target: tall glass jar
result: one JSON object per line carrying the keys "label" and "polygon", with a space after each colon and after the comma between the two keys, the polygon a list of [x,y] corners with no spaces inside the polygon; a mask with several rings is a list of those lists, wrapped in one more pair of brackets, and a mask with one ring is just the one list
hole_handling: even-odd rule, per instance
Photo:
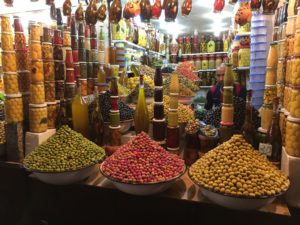
{"label": "tall glass jar", "polygon": [[206,55],[204,55],[202,60],[201,65],[202,70],[207,70],[208,68],[208,60]]}
{"label": "tall glass jar", "polygon": [[208,66],[209,64],[209,69],[215,69],[216,67],[215,61],[215,57],[212,53],[210,56],[209,54]]}
{"label": "tall glass jar", "polygon": [[217,54],[216,57],[215,67],[218,68],[222,63],[222,56],[219,54]]}

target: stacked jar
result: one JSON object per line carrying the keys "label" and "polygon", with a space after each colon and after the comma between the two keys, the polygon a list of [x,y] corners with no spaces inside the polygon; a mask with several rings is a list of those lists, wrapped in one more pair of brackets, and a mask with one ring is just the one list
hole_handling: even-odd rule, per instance
{"label": "stacked jar", "polygon": [[154,92],[154,117],[152,122],[153,124],[153,139],[163,145],[165,144],[165,121],[164,114],[163,93],[163,81],[161,71],[161,67],[157,65],[154,80],[155,87]]}
{"label": "stacked jar", "polygon": [[20,92],[17,72],[16,55],[14,50],[13,41],[13,35],[10,21],[10,17],[6,16],[1,16],[1,31],[2,55],[2,68],[4,75],[4,91],[6,96],[5,103],[5,110],[6,122],[11,124],[18,123],[23,121],[23,105],[22,96]]}
{"label": "stacked jar", "polygon": [[31,83],[30,85],[29,116],[29,131],[33,133],[41,133],[46,131],[48,126],[47,123],[47,106],[45,103],[45,94],[44,77],[44,73],[42,55],[42,46],[40,41],[41,37],[41,28],[39,24],[31,23],[29,29],[29,37],[30,41],[29,46],[30,75],[30,79]]}
{"label": "stacked jar", "polygon": [[105,62],[105,52],[104,54],[105,46],[105,40],[104,36],[105,37],[103,25],[100,25],[100,29],[98,37],[98,60],[99,64],[103,66]]}
{"label": "stacked jar", "polygon": [[118,105],[119,96],[118,95],[118,80],[117,76],[113,76],[111,80],[111,95],[110,100],[111,100],[110,119],[110,124],[109,128],[113,130],[120,129],[120,113]]}
{"label": "stacked jar", "polygon": [[179,86],[179,81],[178,74],[175,73],[171,75],[170,85],[169,89],[170,91],[170,95],[169,93],[170,99],[168,116],[167,137],[167,141],[166,139],[167,145],[167,149],[171,152],[178,154],[179,152],[179,138],[180,140],[178,117],[178,106]]}
{"label": "stacked jar", "polygon": [[85,40],[86,42],[85,35],[84,22],[79,22],[78,27],[78,54],[80,73],[80,77],[78,80],[80,84],[81,90],[81,94],[82,96],[86,96],[87,94],[87,60],[86,56],[87,56],[86,50],[85,46],[86,48]]}
{"label": "stacked jar", "polygon": [[[88,57],[87,55],[87,60],[88,60],[87,64],[88,78],[87,82],[88,88],[88,94],[93,94],[94,88],[97,82],[97,76],[99,68],[98,58],[97,39],[97,34],[95,25],[90,25],[89,41],[90,43],[90,52]],[[121,64],[120,67],[121,69]]]}
{"label": "stacked jar", "polygon": [[72,16],[71,19],[71,44],[73,60],[74,72],[75,79],[78,86],[78,80],[80,77],[80,66],[79,61],[78,44],[77,30],[76,25],[75,16]]}

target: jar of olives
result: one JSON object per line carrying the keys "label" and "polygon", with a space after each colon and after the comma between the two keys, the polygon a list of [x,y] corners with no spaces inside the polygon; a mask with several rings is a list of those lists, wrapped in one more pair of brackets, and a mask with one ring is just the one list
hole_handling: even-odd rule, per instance
{"label": "jar of olives", "polygon": [[16,94],[12,95],[6,95],[5,104],[5,111],[6,119],[7,123],[15,123],[22,122],[23,120],[23,110],[22,95],[20,94]]}
{"label": "jar of olives", "polygon": [[214,55],[212,54],[213,55],[209,55],[208,68],[211,69],[215,69],[216,68],[215,59]]}
{"label": "jar of olives", "polygon": [[30,90],[30,72],[28,71],[18,71],[18,80],[20,92],[24,93],[25,92],[29,92]]}
{"label": "jar of olives", "polygon": [[288,110],[290,114],[291,117],[300,118],[300,87],[292,87],[290,91],[289,96]]}
{"label": "jar of olives", "polygon": [[43,62],[44,76],[44,80],[47,81],[54,81],[55,79],[55,68],[54,61],[50,60],[44,60]]}
{"label": "jar of olives", "polygon": [[53,102],[47,102],[47,109],[48,121],[47,119],[48,123],[48,129],[55,129],[56,124],[57,112],[58,112],[57,107],[57,102],[55,101]]}
{"label": "jar of olives", "polygon": [[273,101],[273,99],[277,96],[276,85],[265,85],[264,96],[264,104],[271,105]]}
{"label": "jar of olives", "polygon": [[29,131],[33,133],[42,133],[46,131],[48,126],[47,115],[47,105],[45,104],[29,104]]}
{"label": "jar of olives", "polygon": [[42,48],[40,42],[41,41],[31,41],[29,50],[30,56],[31,59],[34,60],[38,60],[42,59]]}
{"label": "jar of olives", "polygon": [[273,112],[272,105],[263,105],[261,109],[261,126],[264,130],[268,130],[269,127],[272,119]]}
{"label": "jar of olives", "polygon": [[23,49],[25,50],[16,50],[16,54],[17,66],[17,70],[19,71],[23,71],[28,70],[28,53],[27,49]]}
{"label": "jar of olives", "polygon": [[2,66],[3,72],[16,72],[17,68],[16,63],[16,56],[14,51],[3,51],[2,54]]}
{"label": "jar of olives", "polygon": [[33,104],[44,104],[45,102],[45,92],[44,83],[39,83],[37,84],[31,84],[30,87],[30,103]]}
{"label": "jar of olives", "polygon": [[52,43],[47,42],[43,42],[42,45],[42,56],[44,60],[53,60],[53,48]]}
{"label": "jar of olives", "polygon": [[26,40],[25,36],[23,32],[15,32],[15,49],[17,50],[21,49],[19,50],[23,50],[26,49]]}
{"label": "jar of olives", "polygon": [[207,70],[209,68],[207,56],[206,55],[204,56],[203,57],[201,66],[202,70]]}
{"label": "jar of olives", "polygon": [[14,42],[13,38],[13,34],[8,32],[2,32],[1,35],[1,41],[2,45],[1,45],[3,50],[6,51],[13,51],[14,49],[14,45],[13,47]]}
{"label": "jar of olives", "polygon": [[288,118],[287,116],[286,128],[285,145],[285,149],[288,155],[296,157],[300,157],[300,119],[294,118],[290,116]]}
{"label": "jar of olives", "polygon": [[40,41],[41,33],[40,25],[38,24],[30,24],[30,40],[33,41]]}
{"label": "jar of olives", "polygon": [[8,73],[4,73],[4,88],[5,94],[18,94],[20,90],[19,89],[18,81],[18,77],[17,73],[13,72],[6,72]]}

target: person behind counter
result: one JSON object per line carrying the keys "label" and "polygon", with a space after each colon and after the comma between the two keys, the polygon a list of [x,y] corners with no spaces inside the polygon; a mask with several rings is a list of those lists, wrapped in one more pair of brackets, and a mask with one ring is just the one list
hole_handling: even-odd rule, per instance
{"label": "person behind counter", "polygon": [[[213,108],[213,106],[220,106],[223,100],[223,84],[225,72],[225,64],[223,63],[217,68],[216,72],[216,76],[217,84],[212,86],[211,87],[208,92],[206,98],[205,110],[209,110]],[[234,96],[239,97],[246,101],[246,93],[247,95],[246,89],[239,84],[235,82],[233,92]]]}

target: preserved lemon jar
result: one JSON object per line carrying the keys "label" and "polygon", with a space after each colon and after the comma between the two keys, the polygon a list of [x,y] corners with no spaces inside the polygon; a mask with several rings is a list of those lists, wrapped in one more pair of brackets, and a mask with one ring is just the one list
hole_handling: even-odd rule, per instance
{"label": "preserved lemon jar", "polygon": [[42,59],[42,50],[41,45],[39,41],[31,41],[29,48],[30,46],[30,58],[33,60],[38,60]]}
{"label": "preserved lemon jar", "polygon": [[13,34],[12,33],[8,33],[2,32],[1,37],[1,41],[2,45],[1,45],[3,50],[6,51],[13,51],[14,49],[13,42],[14,42],[13,38]]}
{"label": "preserved lemon jar", "polygon": [[263,100],[264,98],[264,104],[271,105],[273,101],[273,99],[277,96],[276,85],[265,85],[264,95]]}
{"label": "preserved lemon jar", "polygon": [[16,94],[12,95],[6,95],[5,104],[5,110],[6,122],[11,123],[15,123],[22,122],[23,120],[23,110],[22,95],[20,94]]}
{"label": "preserved lemon jar", "polygon": [[14,51],[3,51],[2,54],[2,64],[3,72],[16,72],[17,67],[16,66],[16,56]]}
{"label": "preserved lemon jar", "polygon": [[18,77],[16,72],[7,72],[9,73],[4,73],[4,78],[3,76],[4,84],[4,90],[5,94],[18,94],[20,90],[19,89],[18,81]]}
{"label": "preserved lemon jar", "polygon": [[296,157],[300,157],[300,119],[294,118],[289,116],[287,119],[286,126],[285,146],[285,149],[288,155]]}
{"label": "preserved lemon jar", "polygon": [[266,77],[265,84],[268,85],[275,85],[276,83],[276,69],[274,69],[271,67],[267,67],[266,73]]}
{"label": "preserved lemon jar", "polygon": [[52,102],[47,102],[47,106],[48,128],[51,129],[55,129],[56,125],[57,111],[57,105],[56,101]]}
{"label": "preserved lemon jar", "polygon": [[30,24],[30,40],[33,41],[40,41],[41,33],[40,25],[38,24]]}
{"label": "preserved lemon jar", "polygon": [[54,61],[50,60],[45,60],[47,61],[43,61],[44,76],[44,80],[47,81],[54,81],[55,79],[55,68]]}
{"label": "preserved lemon jar", "polygon": [[45,104],[29,104],[29,131],[33,133],[42,133],[46,131],[48,127],[47,114],[47,105]]}
{"label": "preserved lemon jar", "polygon": [[296,86],[300,86],[300,57],[295,57],[292,61],[292,69],[289,79],[289,83],[292,85]]}
{"label": "preserved lemon jar", "polygon": [[30,72],[31,70],[31,82],[34,83],[43,82],[44,80],[43,62],[42,60],[32,60],[31,65]]}
{"label": "preserved lemon jar", "polygon": [[18,49],[20,50],[16,50],[16,54],[17,66],[17,70],[19,71],[23,71],[28,70],[28,53],[27,49],[22,50]]}
{"label": "preserved lemon jar", "polygon": [[64,31],[63,34],[63,45],[67,47],[71,47],[71,35],[70,31]]}
{"label": "preserved lemon jar", "polygon": [[277,83],[277,88],[276,86],[277,93],[277,97],[279,97],[279,100],[281,105],[283,104],[284,92],[284,84],[282,83]]}
{"label": "preserved lemon jar", "polygon": [[289,109],[288,108],[290,97],[291,88],[290,87],[286,85],[284,88],[284,92],[283,105],[285,109]]}
{"label": "preserved lemon jar", "polygon": [[238,53],[238,66],[241,67],[249,67],[250,65],[250,50],[249,46],[240,46]]}
{"label": "preserved lemon jar", "polygon": [[285,112],[286,110],[282,108],[280,111],[280,116],[279,123],[282,139],[282,144],[284,147],[285,139],[286,125],[286,121],[287,117],[285,116]]}
{"label": "preserved lemon jar", "polygon": [[292,87],[289,94],[290,98],[289,96],[288,110],[290,114],[290,116],[297,118],[300,118],[300,87]]}
{"label": "preserved lemon jar", "polygon": [[276,69],[277,67],[278,58],[277,49],[277,45],[276,43],[272,43],[271,45],[270,43],[270,46],[267,59],[267,67],[272,67],[270,68]]}
{"label": "preserved lemon jar", "polygon": [[268,130],[269,127],[272,119],[273,112],[272,105],[263,105],[261,108],[261,126],[264,130]]}
{"label": "preserved lemon jar", "polygon": [[294,56],[300,56],[300,30],[297,30],[296,35],[295,33],[294,46]]}
{"label": "preserved lemon jar", "polygon": [[45,102],[45,92],[44,83],[39,83],[41,84],[31,84],[30,87],[30,103],[33,104],[44,104]]}
{"label": "preserved lemon jar", "polygon": [[52,43],[44,42],[42,44],[42,58],[45,60],[52,60],[53,58],[53,50]]}
{"label": "preserved lemon jar", "polygon": [[278,62],[277,72],[276,79],[277,83],[284,83],[284,79],[285,67],[285,59],[279,59]]}

